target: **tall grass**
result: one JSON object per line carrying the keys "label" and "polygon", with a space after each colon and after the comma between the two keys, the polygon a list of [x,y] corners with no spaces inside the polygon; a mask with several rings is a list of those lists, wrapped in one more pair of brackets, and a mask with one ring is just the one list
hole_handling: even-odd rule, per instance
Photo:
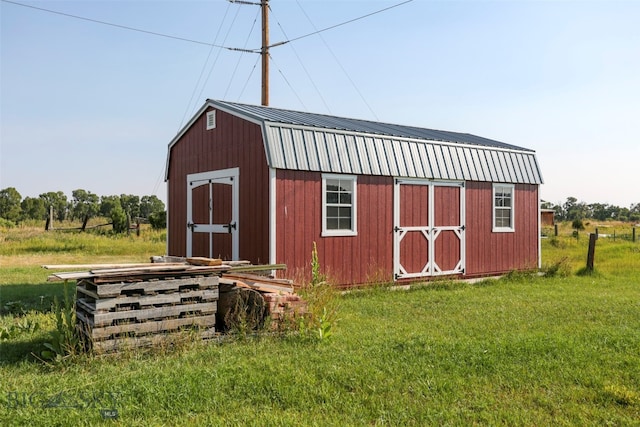
{"label": "tall grass", "polygon": [[[543,261],[547,266],[568,258],[569,274],[550,277],[520,274],[473,284],[443,281],[404,292],[375,289],[340,296],[340,318],[330,340],[301,340],[294,336],[263,336],[235,341],[188,342],[176,348],[130,352],[106,357],[76,356],[71,362],[48,367],[28,356],[53,326],[51,313],[26,304],[26,313],[6,313],[0,318],[5,326],[30,316],[42,324],[39,331],[18,331],[12,338],[0,340],[0,425],[98,425],[104,422],[100,409],[117,409],[120,423],[133,426],[152,425],[500,425],[529,426],[552,425],[637,425],[640,418],[640,254],[632,244],[602,241],[596,247],[596,275],[582,277],[575,274],[586,260],[586,241],[553,246],[548,239],[543,242]],[[45,286],[36,276],[14,274],[0,285],[1,291],[20,283],[34,287]],[[42,403],[56,400],[77,404],[50,408]]]}

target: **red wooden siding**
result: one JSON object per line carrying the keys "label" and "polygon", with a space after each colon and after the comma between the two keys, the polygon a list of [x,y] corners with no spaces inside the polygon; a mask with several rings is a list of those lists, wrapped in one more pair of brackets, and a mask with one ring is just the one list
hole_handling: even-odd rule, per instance
{"label": "red wooden siding", "polygon": [[268,192],[269,186],[269,174],[265,156],[260,126],[218,110],[216,114],[217,128],[207,131],[205,127],[206,112],[202,114],[182,137],[171,149],[168,179],[168,208],[169,212],[168,233],[169,242],[168,255],[184,256],[186,252],[186,209],[187,199],[186,178],[188,174],[239,167],[239,192],[240,196],[239,209],[239,257],[257,263],[269,263],[269,230]]}
{"label": "red wooden siding", "polygon": [[518,269],[537,268],[538,256],[538,185],[519,184],[515,186],[515,232],[506,232],[496,233],[492,232],[492,184],[483,182],[466,182],[466,275],[480,275],[502,273]]}
{"label": "red wooden siding", "polygon": [[276,228],[278,237],[276,246],[277,262],[286,263],[288,267],[284,275],[292,279],[309,281],[311,276],[310,261],[314,241],[316,242],[320,264],[333,283],[344,284],[357,284],[381,280],[391,280],[393,241],[392,231],[393,225],[393,181],[391,177],[368,176],[358,176],[357,185],[357,212],[358,236],[322,237],[322,194],[321,173],[277,170],[277,196]]}

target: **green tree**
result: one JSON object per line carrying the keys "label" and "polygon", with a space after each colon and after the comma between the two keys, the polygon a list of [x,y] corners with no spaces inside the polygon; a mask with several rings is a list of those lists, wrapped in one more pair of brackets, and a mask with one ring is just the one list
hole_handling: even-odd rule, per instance
{"label": "green tree", "polygon": [[129,214],[131,218],[140,217],[140,196],[121,194],[120,197],[121,205],[125,212]]}
{"label": "green tree", "polygon": [[66,195],[61,191],[56,192],[49,192],[38,195],[44,201],[45,207],[48,210],[50,206],[53,206],[54,212],[54,216],[58,221],[62,221],[66,219],[69,208],[69,203]]}
{"label": "green tree", "polygon": [[20,220],[22,214],[21,203],[22,197],[18,191],[13,187],[8,187],[0,191],[0,217],[13,222],[16,222]]}
{"label": "green tree", "polygon": [[96,216],[99,211],[99,200],[98,196],[88,191],[81,189],[77,189],[72,192],[72,217],[76,219],[82,219],[82,220]]}
{"label": "green tree", "polygon": [[155,195],[149,196],[143,196],[140,203],[140,216],[144,218],[150,218],[151,214],[163,212],[165,211],[165,206],[163,202]]}
{"label": "green tree", "polygon": [[112,210],[117,206],[121,208],[122,207],[120,199],[120,196],[114,195],[109,196],[102,196],[101,199],[99,211],[100,216],[106,217],[110,219]]}
{"label": "green tree", "polygon": [[153,229],[162,229],[166,228],[166,211],[161,211],[159,212],[155,212],[149,215],[149,221]]}
{"label": "green tree", "polygon": [[42,220],[46,219],[47,215],[47,209],[44,200],[40,198],[25,197],[21,204],[22,212],[22,217],[25,219]]}
{"label": "green tree", "polygon": [[586,217],[587,207],[585,203],[583,202],[578,203],[577,199],[574,197],[568,197],[567,200],[563,206],[564,218],[565,220],[572,221],[577,219],[581,220]]}
{"label": "green tree", "polygon": [[127,230],[127,216],[124,210],[120,204],[115,204],[111,210],[109,217],[111,218],[113,226],[113,231],[116,233],[125,233]]}

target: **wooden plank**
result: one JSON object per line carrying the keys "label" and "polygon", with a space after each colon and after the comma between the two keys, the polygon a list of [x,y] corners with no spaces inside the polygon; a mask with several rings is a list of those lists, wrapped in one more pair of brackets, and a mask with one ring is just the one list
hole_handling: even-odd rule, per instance
{"label": "wooden plank", "polygon": [[286,264],[270,264],[268,265],[248,265],[234,266],[229,268],[229,271],[236,272],[264,271],[275,270],[283,270],[287,269]]}
{"label": "wooden plank", "polygon": [[[58,270],[81,270],[104,269],[129,268],[136,267],[143,267],[148,266],[152,263],[123,263],[101,264],[56,264],[42,265],[41,267],[45,269]],[[174,263],[165,263],[162,265],[185,265],[184,261],[180,263],[172,262]]]}
{"label": "wooden plank", "polygon": [[218,284],[218,276],[213,276],[203,277],[174,279],[151,281],[129,282],[94,284],[86,280],[81,281],[79,284],[84,285],[86,290],[94,292],[99,298],[108,297],[113,297],[127,293],[138,291],[145,294],[158,293],[165,293],[168,291],[180,291],[180,288],[191,287],[197,286],[200,289],[206,289],[215,288]]}
{"label": "wooden plank", "polygon": [[222,259],[218,259],[202,257],[188,257],[187,262],[192,265],[205,266],[219,266],[223,264],[223,263]]}
{"label": "wooden plank", "polygon": [[150,321],[143,323],[136,323],[98,328],[94,328],[88,332],[91,339],[98,340],[121,334],[155,334],[175,330],[182,327],[189,326],[211,327],[215,325],[215,315],[208,315],[204,316],[175,319],[167,319],[156,321]]}
{"label": "wooden plank", "polygon": [[90,278],[94,276],[91,272],[86,271],[84,272],[65,272],[53,274],[47,277],[47,281],[50,282],[60,281],[73,280],[85,279]]}
{"label": "wooden plank", "polygon": [[191,317],[215,314],[217,309],[217,301],[203,303],[187,304],[174,306],[156,307],[144,309],[113,312],[100,312],[94,313],[86,310],[87,304],[78,304],[77,317],[84,323],[92,328],[113,325],[114,321],[129,319],[140,322],[140,321],[157,320],[162,318],[180,316],[189,313],[197,313],[189,317]]}
{"label": "wooden plank", "polygon": [[168,264],[146,264],[143,266],[119,268],[102,268],[92,269],[91,272],[96,275],[107,275],[124,273],[147,272],[168,271],[172,272],[185,270],[191,267],[187,264]]}
{"label": "wooden plank", "polygon": [[79,286],[76,291],[93,299],[95,301],[85,300],[86,303],[93,304],[94,311],[105,310],[114,310],[119,306],[132,306],[136,305],[140,307],[165,305],[174,304],[189,304],[188,300],[198,300],[202,302],[217,300],[219,295],[218,289],[212,289],[184,292],[178,292],[169,294],[134,296],[99,299],[96,294]]}
{"label": "wooden plank", "polygon": [[235,271],[228,273],[223,273],[223,277],[234,277],[247,280],[259,281],[265,283],[277,285],[288,286],[293,286],[293,281],[289,279],[279,279],[256,274],[246,273]]}
{"label": "wooden plank", "polygon": [[222,278],[220,283],[229,284],[234,284],[238,286],[257,290],[262,292],[273,293],[273,292],[278,293],[293,293],[294,291],[293,286],[281,286],[274,284],[263,282],[244,280],[231,276]]}
{"label": "wooden plank", "polygon": [[186,269],[173,271],[157,271],[149,270],[131,271],[115,272],[107,274],[92,275],[94,283],[105,283],[119,281],[134,281],[147,280],[153,278],[157,278],[176,277],[192,275],[202,275],[213,274],[228,271],[229,267],[225,265],[220,266],[188,266]]}

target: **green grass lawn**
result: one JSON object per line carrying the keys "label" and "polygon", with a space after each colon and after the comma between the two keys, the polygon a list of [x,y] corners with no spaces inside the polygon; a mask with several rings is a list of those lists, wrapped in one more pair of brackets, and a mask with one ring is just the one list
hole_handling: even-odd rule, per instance
{"label": "green grass lawn", "polygon": [[[519,273],[475,284],[441,281],[408,291],[393,291],[381,288],[349,293],[339,298],[339,320],[330,338],[321,341],[291,336],[263,336],[204,342],[187,341],[173,347],[105,356],[78,356],[51,366],[34,359],[30,353],[37,352],[56,323],[50,310],[53,295],[61,296],[64,289],[61,283],[45,283],[48,272],[25,262],[25,258],[84,262],[98,257],[105,262],[109,257],[109,246],[114,247],[113,261],[144,259],[164,252],[164,244],[134,240],[114,241],[88,255],[80,251],[47,251],[17,253],[10,242],[0,242],[0,309],[0,329],[13,327],[12,337],[0,340],[0,425],[94,425],[102,423],[128,425],[321,425],[523,425],[640,426],[640,244],[600,239],[596,251],[596,273],[589,275],[575,274],[585,264],[587,239],[560,238],[543,240],[543,265],[561,267],[553,278]],[[117,409],[119,420],[103,420],[100,409]]]}

